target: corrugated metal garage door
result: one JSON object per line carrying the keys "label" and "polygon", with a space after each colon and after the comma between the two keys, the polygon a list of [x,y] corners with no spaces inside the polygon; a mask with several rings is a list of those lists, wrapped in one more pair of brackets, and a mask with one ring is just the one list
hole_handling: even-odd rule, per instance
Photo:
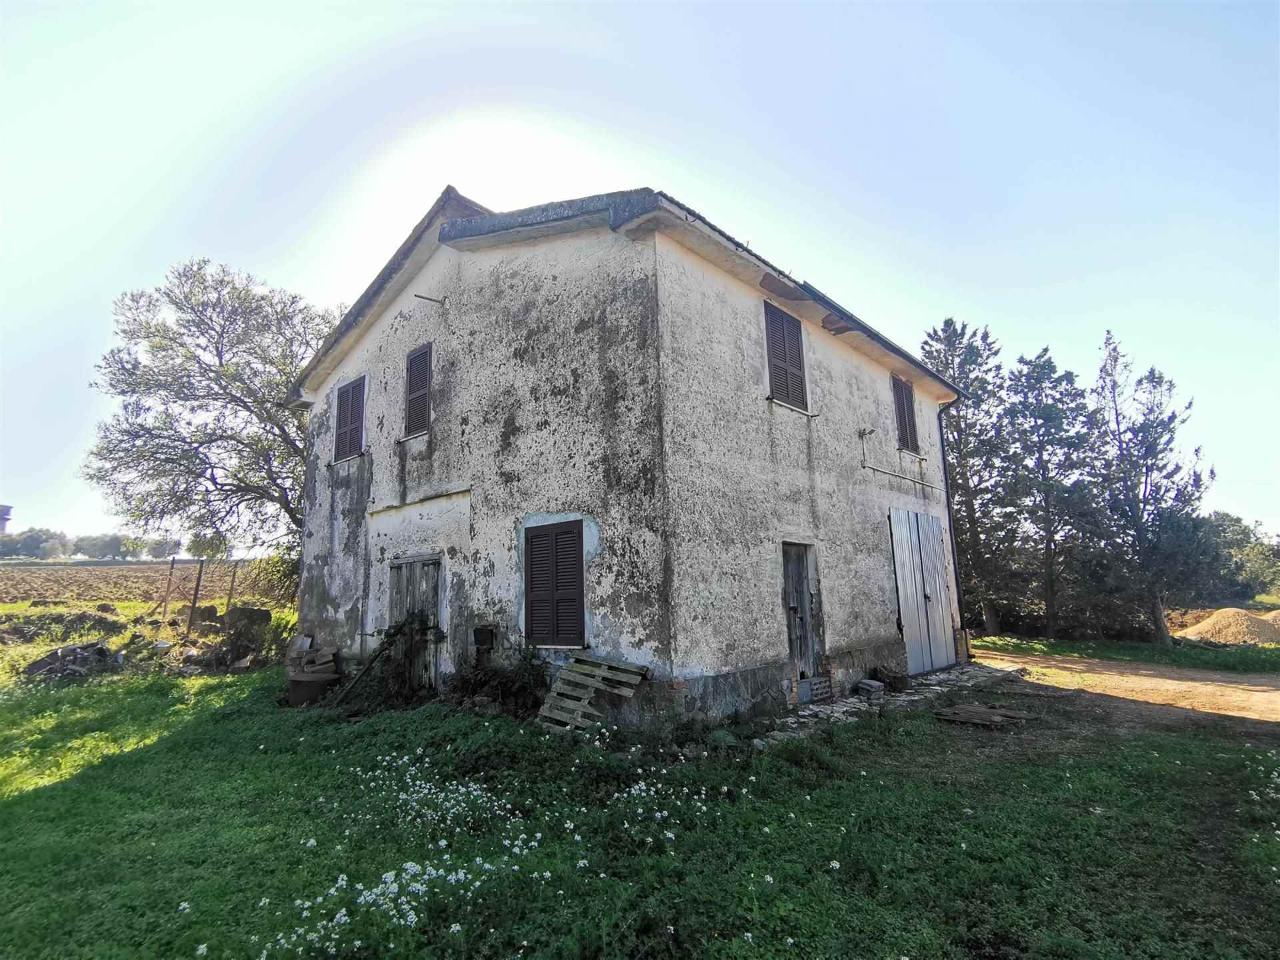
{"label": "corrugated metal garage door", "polygon": [[955,662],[955,649],[947,587],[945,550],[941,522],[937,517],[893,507],[889,516],[898,598],[899,614],[907,655],[909,673],[916,674],[944,668]]}

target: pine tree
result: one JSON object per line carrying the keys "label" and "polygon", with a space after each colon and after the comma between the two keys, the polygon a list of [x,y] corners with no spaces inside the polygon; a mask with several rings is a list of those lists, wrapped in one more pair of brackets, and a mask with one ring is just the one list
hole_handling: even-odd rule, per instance
{"label": "pine tree", "polygon": [[1059,632],[1063,581],[1064,550],[1070,540],[1078,535],[1089,502],[1086,479],[1091,447],[1090,413],[1086,392],[1077,385],[1074,372],[1059,369],[1045,347],[1033,358],[1020,357],[1008,378],[1008,403],[1004,411],[1008,456],[1001,499],[1016,506],[1022,518],[1024,555],[1035,576],[1044,611],[1045,633],[1051,637]]}
{"label": "pine tree", "polygon": [[1194,592],[1206,574],[1206,565],[1214,562],[1214,553],[1205,542],[1213,534],[1209,524],[1197,522],[1200,503],[1212,470],[1206,479],[1200,468],[1200,450],[1185,458],[1177,446],[1178,431],[1188,420],[1192,404],[1179,405],[1175,400],[1175,383],[1153,367],[1135,379],[1131,362],[1109,330],[1103,345],[1103,359],[1093,394],[1105,448],[1103,466],[1108,506],[1117,534],[1116,549],[1130,580],[1133,599],[1143,607],[1159,644],[1172,645],[1164,611],[1169,598]]}
{"label": "pine tree", "polygon": [[1005,395],[1006,376],[999,359],[1000,347],[987,328],[975,329],[949,318],[926,334],[921,354],[929,365],[965,391],[969,396],[950,408],[943,419],[949,486],[953,500],[953,521],[966,618],[972,623],[980,615],[987,635],[1000,633],[999,604],[1007,599],[1011,580],[1009,559],[1016,522],[1000,500],[1001,477],[1006,459],[1001,424]]}

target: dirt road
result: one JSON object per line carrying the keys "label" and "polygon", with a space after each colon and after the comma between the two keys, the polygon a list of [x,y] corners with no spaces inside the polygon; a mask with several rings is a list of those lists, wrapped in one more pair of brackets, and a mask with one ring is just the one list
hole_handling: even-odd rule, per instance
{"label": "dirt road", "polygon": [[1173,667],[1161,665],[1045,655],[1012,655],[987,651],[975,651],[975,660],[1005,669],[1027,668],[1027,680],[1057,687],[1082,690],[1140,702],[1170,706],[1203,713],[1219,714],[1280,723],[1280,674],[1252,674]]}

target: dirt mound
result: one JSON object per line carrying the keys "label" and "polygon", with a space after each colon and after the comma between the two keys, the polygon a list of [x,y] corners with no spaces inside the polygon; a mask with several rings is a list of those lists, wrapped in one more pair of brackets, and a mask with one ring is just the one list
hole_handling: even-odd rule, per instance
{"label": "dirt mound", "polygon": [[1175,634],[1180,634],[1202,622],[1215,612],[1217,608],[1187,608],[1170,610],[1166,612],[1166,618],[1170,631]]}
{"label": "dirt mound", "polygon": [[1236,644],[1280,644],[1280,620],[1274,621],[1237,608],[1224,608],[1217,611],[1195,626],[1183,632],[1183,636],[1219,643]]}
{"label": "dirt mound", "polygon": [[1280,608],[1261,615],[1265,619],[1273,622],[1280,623]]}

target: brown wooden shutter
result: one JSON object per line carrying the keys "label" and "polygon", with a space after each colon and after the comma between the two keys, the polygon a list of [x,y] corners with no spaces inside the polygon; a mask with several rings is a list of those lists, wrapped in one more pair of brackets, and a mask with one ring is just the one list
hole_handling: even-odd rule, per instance
{"label": "brown wooden shutter", "polygon": [[407,360],[405,399],[405,437],[412,436],[425,432],[430,427],[430,394],[432,378],[432,345],[428,344],[411,352]]}
{"label": "brown wooden shutter", "polygon": [[554,551],[553,538],[548,528],[527,528],[525,538],[526,593],[526,633],[530,644],[537,646],[547,646],[553,644],[554,570]]}
{"label": "brown wooden shutter", "polygon": [[786,361],[785,316],[779,311],[774,310],[770,304],[765,303],[766,329],[770,395],[774,398],[784,401],[789,391],[789,381]]}
{"label": "brown wooden shutter", "polygon": [[766,333],[770,388],[770,394],[773,399],[807,411],[807,396],[804,365],[801,321],[765,301]]}
{"label": "brown wooden shutter", "polygon": [[919,449],[915,411],[913,386],[906,381],[894,376],[892,380],[899,448],[918,453]]}
{"label": "brown wooden shutter", "polygon": [[361,377],[337,389],[336,402],[334,460],[341,460],[358,455],[362,451],[363,443],[362,425],[365,377]]}
{"label": "brown wooden shutter", "polygon": [[536,646],[580,647],[585,645],[585,611],[581,520],[527,528],[525,534],[526,602],[526,633],[529,643]]}
{"label": "brown wooden shutter", "polygon": [[346,441],[347,425],[350,419],[350,393],[345,385],[337,390],[336,403],[334,442],[334,461],[346,459]]}
{"label": "brown wooden shutter", "polygon": [[584,593],[581,521],[564,525],[555,531],[555,643],[560,646],[584,646]]}

